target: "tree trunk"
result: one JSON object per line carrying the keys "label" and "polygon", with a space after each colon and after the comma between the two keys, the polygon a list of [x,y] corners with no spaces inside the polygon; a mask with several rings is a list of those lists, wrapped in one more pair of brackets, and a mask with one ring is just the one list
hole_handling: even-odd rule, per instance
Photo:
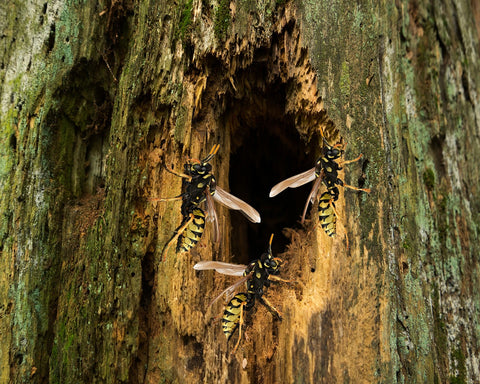
{"label": "tree trunk", "polygon": [[[480,6],[473,0],[371,2],[329,1],[103,1],[98,2],[17,0],[0,5],[0,93],[1,97],[0,180],[0,383],[475,383],[480,381],[479,167],[480,141]],[[162,252],[181,221],[180,202],[153,199],[180,195],[182,180],[164,169],[164,164],[180,173],[187,158],[203,158],[216,143],[221,148],[212,162],[218,185],[256,207],[262,215],[262,224],[251,224],[241,215],[216,206],[222,235],[219,245],[212,242],[212,227],[207,224],[203,238],[190,253],[175,254],[173,246],[162,263]],[[224,310],[221,303],[208,307],[210,301],[236,280],[210,271],[194,272],[193,265],[201,259],[244,264],[262,254],[272,232],[274,254],[284,260],[280,276],[294,282],[271,285],[264,295],[284,314],[279,322],[259,302],[246,314],[245,331],[238,350],[232,354],[237,335],[227,343],[218,320]],[[274,199],[267,198],[270,188],[279,181],[313,167],[323,145],[322,134],[332,143],[346,141],[346,160],[362,155],[362,160],[345,166],[340,175],[346,184],[372,189],[370,195],[342,188],[337,204],[337,235],[330,239],[319,224],[316,204],[310,209],[305,226],[298,222],[311,186],[287,190]]]}

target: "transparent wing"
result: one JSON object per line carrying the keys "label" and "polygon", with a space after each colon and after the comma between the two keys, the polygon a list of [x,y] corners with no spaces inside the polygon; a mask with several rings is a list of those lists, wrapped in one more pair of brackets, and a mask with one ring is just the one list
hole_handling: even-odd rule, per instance
{"label": "transparent wing", "polygon": [[277,195],[283,191],[288,188],[295,188],[303,185],[314,180],[316,176],[315,175],[315,167],[306,171],[297,175],[291,177],[277,184],[272,188],[270,192],[269,197],[273,197]]}
{"label": "transparent wing", "polygon": [[220,233],[218,219],[216,212],[215,207],[212,196],[210,193],[210,191],[208,187],[205,192],[206,198],[207,221],[209,221],[213,223],[213,241],[218,244],[220,237]]}
{"label": "transparent wing", "polygon": [[306,213],[310,202],[314,203],[315,198],[321,185],[321,183],[323,176],[323,172],[316,180],[308,197],[303,211],[301,223],[303,224],[305,220]]}
{"label": "transparent wing", "polygon": [[236,281],[236,282],[227,288],[223,291],[209,303],[208,307],[212,306],[219,299],[224,295],[226,295],[227,299],[231,299],[230,298],[240,285],[241,285],[251,278],[253,274],[253,271],[248,274],[248,275],[244,276]]}
{"label": "transparent wing", "polygon": [[237,210],[241,211],[249,220],[255,223],[260,223],[261,221],[260,215],[257,210],[256,210],[248,204],[217,186],[213,198],[214,200],[230,209]]}
{"label": "transparent wing", "polygon": [[222,274],[233,276],[243,276],[244,271],[248,267],[245,265],[228,263],[216,261],[201,261],[196,264],[192,267],[196,270],[214,270]]}

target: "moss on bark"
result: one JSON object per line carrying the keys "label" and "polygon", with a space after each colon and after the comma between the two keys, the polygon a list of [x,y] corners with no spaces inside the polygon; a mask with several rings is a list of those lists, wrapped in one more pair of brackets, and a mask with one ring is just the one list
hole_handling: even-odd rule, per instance
{"label": "moss on bark", "polygon": [[[1,60],[0,159],[0,382],[263,382],[407,382],[411,383],[472,382],[479,376],[480,305],[478,259],[479,192],[479,154],[479,36],[474,24],[477,10],[470,1],[373,3],[298,1],[161,1],[85,3],[57,1],[38,4],[17,1],[0,7]],[[248,317],[246,337],[236,355],[232,356],[218,326],[209,320],[220,307],[207,311],[208,302],[232,281],[222,276],[194,272],[192,264],[201,259],[231,260],[231,253],[259,255],[268,233],[295,225],[294,203],[303,204],[308,190],[281,204],[259,198],[266,218],[255,236],[242,220],[219,207],[224,239],[218,248],[211,243],[208,226],[203,241],[188,255],[169,254],[164,264],[159,255],[181,220],[177,202],[154,202],[148,198],[178,196],[182,181],[163,170],[163,163],[180,171],[187,157],[201,158],[216,142],[222,147],[213,164],[219,185],[255,200],[272,172],[280,179],[312,167],[321,145],[320,128],[333,142],[341,136],[348,143],[346,160],[363,153],[363,161],[346,166],[342,178],[350,185],[373,188],[369,196],[345,190],[337,205],[339,221],[337,238],[331,240],[316,226],[316,210],[311,211],[311,224],[283,231],[284,277],[296,280],[294,286],[271,286],[268,297],[283,310],[284,320],[276,323],[260,304]]]}

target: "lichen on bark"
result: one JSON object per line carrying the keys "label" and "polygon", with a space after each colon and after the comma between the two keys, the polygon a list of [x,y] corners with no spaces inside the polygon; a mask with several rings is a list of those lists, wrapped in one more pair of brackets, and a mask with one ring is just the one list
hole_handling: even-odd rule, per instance
{"label": "lichen on bark", "polygon": [[[118,1],[94,3],[55,0],[51,2],[17,1],[0,6],[0,125],[0,258],[0,382],[263,382],[410,382],[475,382],[479,375],[480,306],[478,265],[479,171],[475,166],[479,153],[479,32],[474,21],[480,19],[478,6],[471,1],[372,3],[289,1]],[[182,181],[164,170],[164,164],[179,171],[188,157],[201,158],[215,144],[222,146],[213,163],[219,185],[256,206],[263,215],[263,225],[249,228],[244,219],[218,206],[223,237],[219,246],[212,244],[208,225],[200,245],[187,255],[168,254],[166,262],[161,262],[162,249],[182,220],[178,202],[156,202],[149,198],[178,196]],[[202,258],[244,263],[260,255],[271,232],[275,232],[275,250],[286,262],[281,275],[295,283],[271,286],[266,295],[282,311],[284,319],[279,323],[259,304],[249,315],[244,339],[233,357],[219,326],[211,318],[221,313],[221,305],[208,309],[208,302],[232,281],[223,276],[195,272],[191,266]],[[296,224],[309,189],[284,191],[285,200],[267,199],[268,189],[277,181],[312,167],[322,146],[321,131],[330,141],[347,141],[347,160],[363,153],[362,161],[346,166],[341,176],[350,185],[373,188],[370,195],[344,190],[337,204],[338,235],[332,240],[321,231],[314,207],[304,228]]]}

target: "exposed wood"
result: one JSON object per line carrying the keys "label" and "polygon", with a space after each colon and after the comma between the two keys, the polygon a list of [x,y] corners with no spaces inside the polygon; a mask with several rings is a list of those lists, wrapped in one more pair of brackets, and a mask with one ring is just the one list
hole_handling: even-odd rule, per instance
{"label": "exposed wood", "polygon": [[[479,184],[480,133],[479,8],[475,1],[384,2],[263,1],[102,1],[97,4],[62,0],[42,2],[20,0],[0,6],[0,383],[62,383],[474,383],[480,380]],[[262,213],[262,224],[248,224],[246,218],[217,206],[223,238],[218,246],[211,241],[212,229],[208,224],[201,241],[189,254],[175,255],[173,246],[162,263],[162,250],[181,222],[180,201],[158,201],[181,193],[181,178],[165,170],[164,165],[180,173],[187,158],[203,158],[216,143],[221,148],[212,162],[218,185],[251,204]],[[264,251],[271,233],[275,232],[274,253],[284,260],[280,276],[294,283],[272,283],[265,296],[284,316],[279,322],[259,303],[247,313],[243,339],[234,355],[235,337],[227,344],[218,319],[224,309],[220,301],[210,308],[207,304],[236,279],[208,271],[195,271],[192,266],[202,259],[246,264]],[[318,223],[316,203],[309,211],[305,226],[298,224],[311,185],[285,191],[271,200],[267,194],[275,183],[313,167],[323,144],[322,134],[331,142],[346,141],[346,159],[363,158],[345,166],[340,176],[348,184],[373,190],[368,194],[342,189],[337,203],[337,236],[329,238]]]}

